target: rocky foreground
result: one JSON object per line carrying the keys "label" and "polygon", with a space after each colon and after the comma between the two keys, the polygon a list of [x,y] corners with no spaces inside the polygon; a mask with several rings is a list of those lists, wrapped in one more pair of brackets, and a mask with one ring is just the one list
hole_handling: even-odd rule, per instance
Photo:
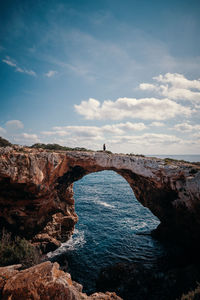
{"label": "rocky foreground", "polygon": [[109,292],[103,293],[95,293],[88,297],[85,293],[82,293],[82,285],[76,282],[72,281],[70,274],[64,272],[59,269],[58,263],[45,262],[25,270],[19,271],[20,265],[16,265],[5,267],[0,267],[0,299],[5,300],[11,299],[14,300],[40,300],[96,300],[123,300],[119,297],[114,293]]}

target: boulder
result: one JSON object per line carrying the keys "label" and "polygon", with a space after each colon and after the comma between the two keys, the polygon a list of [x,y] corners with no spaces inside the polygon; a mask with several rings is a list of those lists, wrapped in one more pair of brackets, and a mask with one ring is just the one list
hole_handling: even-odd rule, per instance
{"label": "boulder", "polygon": [[20,271],[17,269],[21,266],[19,265],[4,267],[0,268],[0,291],[1,299],[4,300],[12,299],[13,300],[47,300],[92,300],[96,299],[103,300],[122,300],[114,293],[109,292],[107,293],[96,293],[88,297],[85,293],[82,293],[82,285],[72,281],[70,274],[63,271],[59,269],[59,264],[47,261],[40,264],[24,270]]}

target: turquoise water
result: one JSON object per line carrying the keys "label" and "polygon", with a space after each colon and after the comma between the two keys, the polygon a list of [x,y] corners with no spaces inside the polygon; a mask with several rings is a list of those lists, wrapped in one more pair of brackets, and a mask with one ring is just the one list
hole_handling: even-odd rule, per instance
{"label": "turquoise water", "polygon": [[68,269],[72,275],[72,279],[77,281],[83,284],[85,292],[89,293],[96,292],[95,281],[101,268],[105,267],[118,262],[138,262],[142,263],[148,267],[155,265],[158,260],[167,255],[168,250],[159,242],[155,240],[149,235],[150,231],[158,226],[159,221],[148,209],[144,207],[137,201],[133,192],[129,185],[123,177],[112,171],[101,171],[103,172],[93,173],[74,183],[75,210],[79,217],[73,237],[53,254],[62,253],[62,259],[65,257],[69,264]]}

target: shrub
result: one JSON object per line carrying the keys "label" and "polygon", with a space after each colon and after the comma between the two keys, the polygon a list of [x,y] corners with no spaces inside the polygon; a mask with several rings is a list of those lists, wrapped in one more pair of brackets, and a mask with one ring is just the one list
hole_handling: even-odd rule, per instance
{"label": "shrub", "polygon": [[31,146],[31,148],[40,148],[49,150],[53,150],[70,151],[92,151],[90,150],[85,148],[79,147],[72,148],[64,146],[62,146],[58,144],[50,144],[36,143]]}
{"label": "shrub", "polygon": [[12,144],[7,140],[1,137],[0,138],[0,147],[12,146]]}
{"label": "shrub", "polygon": [[144,156],[146,155],[141,154],[127,153],[127,155],[132,156],[146,157]]}
{"label": "shrub", "polygon": [[3,230],[1,235],[0,244],[0,266],[12,265],[13,264],[22,264],[22,268],[27,268],[38,263],[39,263],[40,259],[39,251],[26,240],[23,238],[18,237],[12,238],[11,233],[9,233],[4,230]]}

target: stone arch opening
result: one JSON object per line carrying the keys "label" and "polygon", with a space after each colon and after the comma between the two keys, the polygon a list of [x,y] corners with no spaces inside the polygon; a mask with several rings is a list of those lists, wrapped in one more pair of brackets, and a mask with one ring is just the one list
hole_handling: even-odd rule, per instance
{"label": "stone arch opening", "polygon": [[[150,175],[145,173],[148,172],[148,168],[145,166],[143,166],[144,170],[144,175],[138,173],[136,168],[136,172],[130,169],[125,168],[116,166],[111,162],[105,164],[101,163],[87,162],[86,164],[84,160],[78,161],[74,160],[76,161],[72,162],[68,170],[62,177],[58,178],[58,190],[59,198],[65,200],[66,191],[71,184],[72,187],[74,182],[82,178],[86,175],[96,172],[104,171],[108,170],[113,171],[122,176],[129,184],[136,198],[143,206],[148,208],[154,216],[155,216],[159,219],[160,223],[156,229],[154,229],[152,233],[157,237],[171,238],[171,232],[173,232],[171,226],[176,220],[176,213],[174,213],[174,209],[172,203],[177,197],[177,191],[172,189],[169,182],[159,182],[152,176],[148,176]],[[174,230],[175,236],[178,235]]]}
{"label": "stone arch opening", "polygon": [[62,177],[58,178],[58,190],[61,191],[60,196],[62,199],[62,191],[66,189],[69,185],[89,174],[102,171],[113,171],[122,176],[128,183],[133,191],[136,198],[143,206],[148,208],[161,222],[165,223],[165,220],[172,217],[173,212],[172,201],[177,198],[177,191],[171,189],[168,183],[163,185],[163,182],[159,183],[153,178],[147,177],[142,175],[138,175],[137,173],[127,169],[122,168],[108,167],[104,167],[100,165],[93,165],[81,166],[81,164],[75,164],[69,168],[68,172],[65,173]]}
{"label": "stone arch opening", "polygon": [[[133,206],[136,204],[141,207],[146,211],[148,211],[149,215],[153,218],[158,219],[155,215],[153,215],[149,208],[144,205],[138,200],[135,194],[135,190],[132,187],[127,179],[128,177],[126,173],[122,171],[119,172],[115,170],[108,169],[95,172],[91,172],[89,173],[81,171],[81,174],[85,174],[81,178],[73,182],[73,186],[75,202],[75,209],[76,211],[77,202],[81,196],[81,192],[80,189],[78,197],[77,194],[76,183],[80,186],[84,186],[85,192],[83,193],[87,193],[91,200],[94,195],[94,192],[96,189],[96,185],[100,185],[99,192],[101,193],[96,196],[103,196],[104,200],[109,196],[108,193],[107,188],[110,188],[110,192],[113,192],[117,190],[120,192],[119,201],[123,203],[126,202],[125,199],[128,195],[130,204]],[[112,207],[112,202],[111,204],[109,198],[106,203],[102,203],[103,206],[108,207]],[[96,181],[88,181],[84,179],[91,177],[90,178],[96,177]],[[87,189],[87,185],[90,186],[88,191]],[[80,168],[75,168],[76,172]],[[102,178],[99,183],[98,178]],[[124,186],[118,186],[118,183]],[[134,204],[130,203],[134,200]],[[93,189],[91,192],[91,186]],[[123,188],[123,193],[121,192]],[[92,192],[92,195],[89,194]],[[157,224],[158,226],[159,220]],[[111,178],[114,177],[114,179]],[[110,187],[111,184],[111,189]]]}
{"label": "stone arch opening", "polygon": [[[142,236],[142,233],[150,233],[150,230],[154,228],[158,225],[158,221],[153,223],[151,228],[150,221],[154,217],[147,208],[143,207],[134,196],[134,193],[126,180],[116,172],[107,169],[106,171],[94,172],[84,176],[74,184],[75,211],[78,214],[79,220],[75,227],[75,233],[69,244],[69,251],[67,258],[71,272],[73,277],[80,282],[87,288],[87,292],[93,292],[89,290],[94,282],[93,276],[100,271],[102,267],[113,263],[126,262],[134,258],[140,260],[139,252],[143,251],[143,257],[156,257],[156,251],[160,251],[158,243],[155,246],[150,236],[146,235]],[[82,267],[86,269],[88,274],[86,279],[82,271]],[[112,192],[112,199],[110,198]]]}

